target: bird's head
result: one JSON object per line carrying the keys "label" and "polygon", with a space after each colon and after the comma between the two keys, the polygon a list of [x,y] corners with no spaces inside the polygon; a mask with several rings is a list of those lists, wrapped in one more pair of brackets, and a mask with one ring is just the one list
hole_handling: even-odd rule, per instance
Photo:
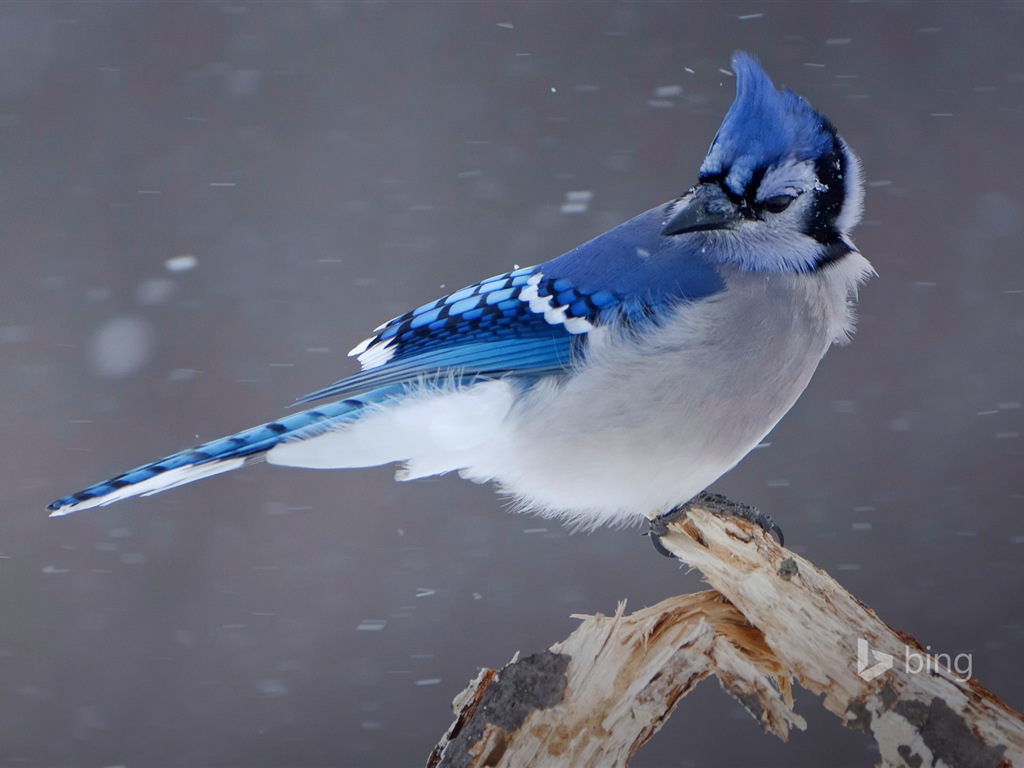
{"label": "bird's head", "polygon": [[816,111],[806,100],[787,89],[777,90],[754,58],[740,51],[731,58],[737,81],[736,97],[701,165],[699,183],[667,207],[662,235],[670,237],[699,235],[707,258],[755,272],[810,272],[855,250],[847,236],[861,217],[863,194],[859,162],[829,120]]}

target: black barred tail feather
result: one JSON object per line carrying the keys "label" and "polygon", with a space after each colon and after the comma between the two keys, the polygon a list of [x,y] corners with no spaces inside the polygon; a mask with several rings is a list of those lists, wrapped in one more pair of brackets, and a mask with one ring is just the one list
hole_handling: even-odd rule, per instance
{"label": "black barred tail feather", "polygon": [[134,496],[146,496],[203,478],[235,469],[260,460],[270,449],[283,442],[311,437],[341,426],[358,418],[366,406],[386,398],[391,392],[378,390],[370,395],[348,399],[298,413],[196,447],[139,467],[55,501],[46,507],[53,518],[92,507],[101,506]]}

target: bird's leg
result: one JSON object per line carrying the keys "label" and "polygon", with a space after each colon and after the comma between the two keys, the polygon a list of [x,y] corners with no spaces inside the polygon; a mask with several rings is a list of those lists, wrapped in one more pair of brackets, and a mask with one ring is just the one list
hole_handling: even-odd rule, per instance
{"label": "bird's leg", "polygon": [[714,494],[704,491],[689,501],[674,508],[668,512],[651,520],[648,532],[655,548],[659,553],[668,557],[675,556],[660,543],[660,539],[668,530],[668,524],[685,518],[690,507],[698,507],[720,516],[738,517],[755,524],[767,534],[776,536],[780,545],[784,545],[784,536],[782,530],[769,515],[753,507],[733,501],[720,494]]}

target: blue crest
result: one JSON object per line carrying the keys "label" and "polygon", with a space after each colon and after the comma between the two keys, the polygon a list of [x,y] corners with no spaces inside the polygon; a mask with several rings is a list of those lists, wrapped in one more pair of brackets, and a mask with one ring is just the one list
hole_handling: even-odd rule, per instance
{"label": "blue crest", "polygon": [[833,137],[828,120],[815,111],[806,100],[787,89],[778,91],[752,55],[737,51],[730,62],[737,79],[735,100],[718,131],[700,170],[701,179],[711,176],[723,176],[730,191],[739,196],[743,195],[756,170],[776,166],[787,161],[813,160],[827,153],[831,146]]}

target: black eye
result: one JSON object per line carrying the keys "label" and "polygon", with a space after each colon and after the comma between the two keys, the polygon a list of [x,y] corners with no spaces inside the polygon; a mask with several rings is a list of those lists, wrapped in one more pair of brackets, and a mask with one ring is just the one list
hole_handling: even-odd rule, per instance
{"label": "black eye", "polygon": [[775,214],[781,213],[788,208],[791,203],[795,198],[789,195],[776,195],[765,200],[762,204],[763,208],[770,213]]}

